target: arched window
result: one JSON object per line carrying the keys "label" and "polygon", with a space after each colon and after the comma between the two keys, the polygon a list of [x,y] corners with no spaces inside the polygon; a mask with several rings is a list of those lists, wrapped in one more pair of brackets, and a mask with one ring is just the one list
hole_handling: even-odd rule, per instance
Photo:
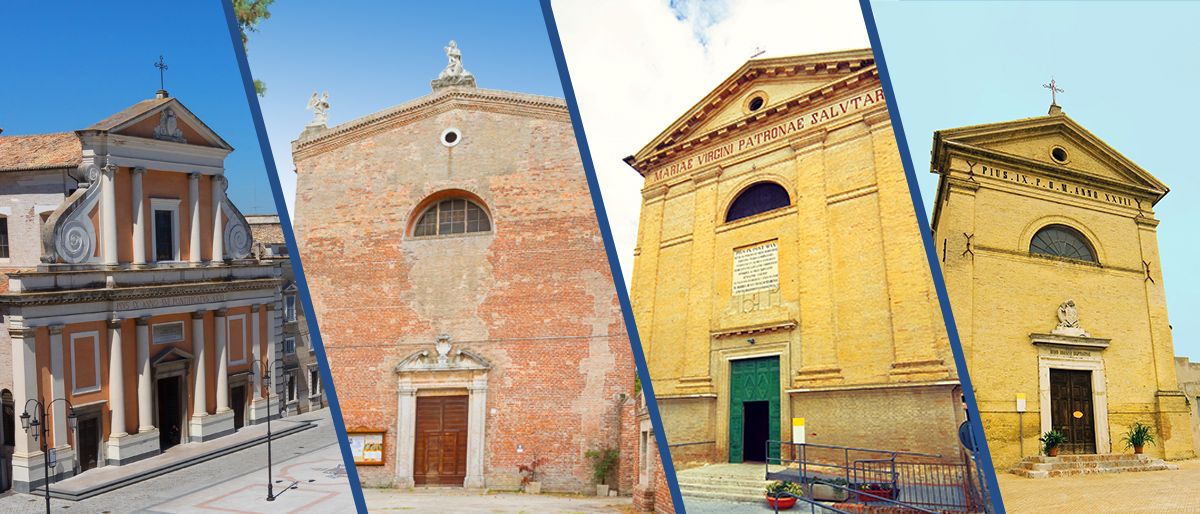
{"label": "arched window", "polygon": [[739,219],[790,206],[790,197],[787,191],[781,186],[772,182],[761,182],[753,185],[741,192],[729,208],[725,221],[729,222]]}
{"label": "arched window", "polygon": [[413,232],[415,237],[426,236],[486,232],[491,230],[490,221],[487,214],[482,207],[471,201],[461,198],[453,198],[440,201],[428,207],[419,217]]}
{"label": "arched window", "polygon": [[1098,262],[1093,249],[1085,236],[1076,229],[1061,224],[1053,224],[1042,228],[1032,238],[1029,249],[1030,253],[1040,254],[1061,257],[1094,263]]}

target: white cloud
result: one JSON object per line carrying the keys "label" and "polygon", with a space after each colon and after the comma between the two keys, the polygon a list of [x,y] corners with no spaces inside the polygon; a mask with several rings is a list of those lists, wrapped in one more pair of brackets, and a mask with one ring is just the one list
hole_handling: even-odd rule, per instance
{"label": "white cloud", "polygon": [[553,0],[552,7],[616,245],[627,285],[631,275],[641,201],[642,178],[621,160],[641,148],[746,61],[760,48],[766,57],[804,54],[866,47],[870,45],[857,1],[741,0],[685,0],[648,2],[644,0]]}

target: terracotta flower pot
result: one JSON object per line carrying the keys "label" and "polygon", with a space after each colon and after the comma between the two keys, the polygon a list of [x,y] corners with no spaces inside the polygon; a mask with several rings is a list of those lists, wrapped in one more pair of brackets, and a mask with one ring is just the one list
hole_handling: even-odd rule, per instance
{"label": "terracotta flower pot", "polygon": [[781,510],[791,509],[797,501],[796,498],[790,497],[782,497],[777,499],[768,495],[766,498],[769,505],[773,507],[776,507]]}
{"label": "terracotta flower pot", "polygon": [[1048,457],[1055,457],[1058,455],[1058,451],[1059,451],[1058,447],[1053,447],[1049,449],[1046,451]]}
{"label": "terracotta flower pot", "polygon": [[1134,445],[1133,450],[1134,448],[1134,454],[1138,455],[1143,454],[1144,450],[1144,445]]}

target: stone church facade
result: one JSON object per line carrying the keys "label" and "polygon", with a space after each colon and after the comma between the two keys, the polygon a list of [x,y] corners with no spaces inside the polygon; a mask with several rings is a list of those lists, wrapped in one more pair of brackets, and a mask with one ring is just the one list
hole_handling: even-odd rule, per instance
{"label": "stone church facade", "polygon": [[[443,73],[429,95],[334,127],[325,127],[321,114],[292,145],[298,177],[296,231],[309,285],[347,429],[353,433],[382,433],[382,462],[357,467],[364,486],[405,487],[433,485],[514,490],[522,487],[522,467],[532,467],[543,492],[593,492],[587,450],[636,447],[637,423],[630,413],[635,389],[633,359],[565,102],[561,99],[479,88],[460,65]],[[633,474],[617,478],[621,494],[631,494]],[[634,451],[621,451],[621,470],[632,470]]]}
{"label": "stone church facade", "polygon": [[813,55],[750,60],[626,162],[645,178],[632,285],[632,303],[674,461],[680,468],[702,463],[764,461],[766,441],[800,441],[807,443],[960,455],[955,430],[963,415],[958,378],[876,67],[870,49]]}
{"label": "stone church facade", "polygon": [[[0,390],[3,401],[0,483],[25,493],[44,484],[43,445],[57,457],[49,476],[54,481],[106,466],[119,466],[149,458],[177,445],[213,440],[267,418],[267,397],[276,391],[257,374],[274,362],[279,323],[280,290],[279,267],[250,258],[252,239],[246,220],[226,196],[225,158],[233,149],[178,100],[159,90],[156,98],[144,100],[85,129],[51,134],[0,136],[0,226],[4,235],[0,263],[9,269],[0,305],[5,327],[0,337]],[[39,423],[26,432],[16,420],[26,413]],[[45,404],[46,416],[41,418],[36,401]],[[42,438],[38,426],[48,429]]]}
{"label": "stone church facade", "polygon": [[1168,192],[1167,186],[1052,105],[1048,115],[935,132],[931,169],[940,176],[932,224],[936,244],[994,463],[1000,469],[1039,453],[1039,435],[1054,429],[1068,436],[1061,452],[1084,454],[1124,453],[1121,437],[1135,421],[1152,427],[1157,443],[1145,451],[1157,458],[1178,459],[1194,456],[1187,401],[1178,384],[1158,249],[1155,206]]}

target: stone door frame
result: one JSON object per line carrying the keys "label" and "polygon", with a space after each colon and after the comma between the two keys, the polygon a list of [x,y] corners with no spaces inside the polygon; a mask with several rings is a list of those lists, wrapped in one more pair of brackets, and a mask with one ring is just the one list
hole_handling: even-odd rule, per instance
{"label": "stone door frame", "polygon": [[1092,401],[1097,453],[1112,453],[1109,429],[1104,359],[1096,353],[1089,357],[1073,357],[1069,358],[1043,355],[1039,356],[1039,405],[1041,433],[1045,433],[1052,429],[1052,420],[1050,376],[1050,369],[1091,371],[1092,381]]}
{"label": "stone door frame", "polygon": [[480,489],[486,486],[483,474],[486,419],[487,380],[491,365],[486,360],[470,351],[463,349],[451,352],[447,345],[444,352],[439,348],[436,354],[427,350],[417,352],[404,359],[393,370],[398,376],[398,405],[396,423],[394,428],[396,435],[396,487],[411,488],[415,486],[414,474],[416,431],[416,398],[423,391],[430,393],[451,390],[466,390],[468,397],[466,472],[463,488]]}

